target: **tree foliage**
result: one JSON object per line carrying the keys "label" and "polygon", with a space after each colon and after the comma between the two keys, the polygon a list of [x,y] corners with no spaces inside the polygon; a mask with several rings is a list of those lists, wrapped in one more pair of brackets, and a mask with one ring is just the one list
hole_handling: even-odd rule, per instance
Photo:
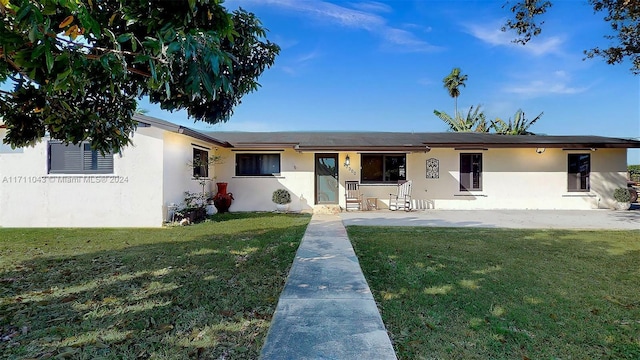
{"label": "tree foliage", "polygon": [[465,83],[469,76],[461,74],[461,69],[456,67],[452,69],[451,73],[446,76],[443,80],[443,84],[448,93],[454,100],[454,113],[457,114],[457,99],[460,94],[459,87],[466,87]]}
{"label": "tree foliage", "polygon": [[456,113],[454,117],[452,117],[447,113],[434,110],[434,114],[449,126],[449,131],[460,132],[488,132],[490,128],[487,123],[485,114],[481,109],[480,104],[477,107],[471,106],[464,117],[462,113]]}
{"label": "tree foliage", "polygon": [[520,109],[516,112],[512,120],[511,118],[506,122],[498,118],[494,120],[487,121],[485,113],[481,109],[481,104],[476,107],[471,106],[465,115],[458,113],[453,117],[444,112],[434,110],[434,114],[440,119],[448,125],[449,131],[458,132],[483,132],[487,133],[492,131],[501,135],[536,135],[528,129],[542,117],[543,113],[531,120],[526,120],[524,111]]}
{"label": "tree foliage", "polygon": [[257,79],[264,70],[272,65],[279,50],[278,46],[265,39],[265,30],[255,15],[240,9],[230,13],[216,0],[0,0],[0,82],[12,84],[12,91],[0,91],[0,114],[8,130],[5,142],[15,146],[23,146],[35,143],[47,133],[53,138],[72,143],[89,140],[93,148],[103,151],[117,151],[130,142],[129,137],[137,125],[132,119],[138,99],[145,96],[167,110],[186,110],[191,118],[211,123],[227,121],[244,95],[258,89]]}
{"label": "tree foliage", "polygon": [[[489,132],[493,129],[497,134],[508,135],[535,135],[528,130],[532,125],[540,119],[543,113],[540,113],[535,119],[528,121],[525,118],[524,113],[520,108],[515,114],[513,121],[510,119],[506,122],[498,118],[491,120],[489,124],[484,113],[481,109],[481,105],[470,107],[465,117],[457,111],[457,102],[456,105],[456,110],[453,117],[444,112],[434,110],[434,114],[440,119],[448,125],[449,131],[460,132]],[[455,99],[459,96],[459,86],[465,86],[464,82],[467,80],[467,75],[461,75],[460,68],[454,68],[451,73],[444,78],[443,81],[445,87],[451,96]]]}
{"label": "tree foliage", "polygon": [[[586,58],[603,57],[607,63],[612,64],[620,63],[629,58],[633,65],[631,71],[635,74],[640,74],[640,0],[587,0],[596,13],[605,13],[604,20],[610,24],[613,34],[604,36],[613,42],[606,48],[595,47],[585,51]],[[513,14],[513,18],[507,20],[502,30],[515,30],[519,37],[513,40],[518,43],[525,44],[533,38],[541,33],[544,21],[540,20],[541,16],[546,13],[552,5],[552,1],[540,0],[521,0],[509,8]]]}
{"label": "tree foliage", "polygon": [[534,124],[542,117],[543,113],[540,113],[538,116],[531,120],[526,120],[524,110],[518,109],[515,114],[513,120],[511,118],[506,122],[498,118],[496,120],[492,120],[490,128],[494,129],[496,133],[504,135],[536,135],[528,130]]}

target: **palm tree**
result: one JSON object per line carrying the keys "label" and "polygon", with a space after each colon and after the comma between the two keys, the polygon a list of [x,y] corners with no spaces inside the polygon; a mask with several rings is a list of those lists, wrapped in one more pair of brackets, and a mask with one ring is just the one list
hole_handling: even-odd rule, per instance
{"label": "palm tree", "polygon": [[507,135],[536,135],[528,130],[536,122],[540,119],[543,114],[543,112],[538,115],[537,117],[530,121],[525,119],[525,113],[520,109],[515,113],[513,121],[509,118],[508,123],[498,118],[497,117],[495,121],[491,121],[491,126],[498,134]]}
{"label": "palm tree", "polygon": [[453,118],[447,113],[434,110],[434,114],[437,116],[448,125],[450,131],[459,132],[488,132],[490,128],[487,124],[486,117],[483,111],[480,111],[481,105],[478,105],[474,111],[474,106],[470,107],[465,117],[463,117],[458,113]]}
{"label": "palm tree", "polygon": [[138,107],[137,106],[134,112],[134,114],[144,115],[148,113],[149,111],[149,110]]}
{"label": "palm tree", "polygon": [[457,116],[457,98],[460,94],[459,86],[466,87],[465,81],[468,79],[468,75],[461,75],[461,69],[456,67],[452,69],[451,73],[443,79],[443,83],[449,94],[454,100],[454,115]]}

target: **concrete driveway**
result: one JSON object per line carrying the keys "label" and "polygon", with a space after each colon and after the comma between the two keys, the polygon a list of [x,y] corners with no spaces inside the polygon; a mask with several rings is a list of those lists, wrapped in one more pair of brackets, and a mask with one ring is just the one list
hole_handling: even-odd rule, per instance
{"label": "concrete driveway", "polygon": [[565,229],[585,229],[640,230],[640,210],[636,203],[633,209],[628,211],[600,210],[426,210],[406,212],[402,211],[390,211],[386,210],[343,212],[340,215],[345,226],[354,225],[381,226],[412,226],[510,228]]}

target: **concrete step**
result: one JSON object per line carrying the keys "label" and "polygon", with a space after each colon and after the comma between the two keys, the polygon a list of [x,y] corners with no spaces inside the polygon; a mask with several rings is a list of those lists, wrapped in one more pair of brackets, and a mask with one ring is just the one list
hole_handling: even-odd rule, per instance
{"label": "concrete step", "polygon": [[335,214],[339,214],[342,210],[340,206],[335,204],[323,204],[319,205],[315,205],[313,209],[313,213],[316,214],[328,214],[332,215]]}

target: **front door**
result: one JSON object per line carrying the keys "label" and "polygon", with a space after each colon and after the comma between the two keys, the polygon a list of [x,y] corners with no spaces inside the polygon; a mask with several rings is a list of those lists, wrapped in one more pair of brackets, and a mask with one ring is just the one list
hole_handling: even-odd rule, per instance
{"label": "front door", "polygon": [[338,178],[338,154],[315,154],[315,176],[316,204],[338,204],[338,189],[339,185]]}

